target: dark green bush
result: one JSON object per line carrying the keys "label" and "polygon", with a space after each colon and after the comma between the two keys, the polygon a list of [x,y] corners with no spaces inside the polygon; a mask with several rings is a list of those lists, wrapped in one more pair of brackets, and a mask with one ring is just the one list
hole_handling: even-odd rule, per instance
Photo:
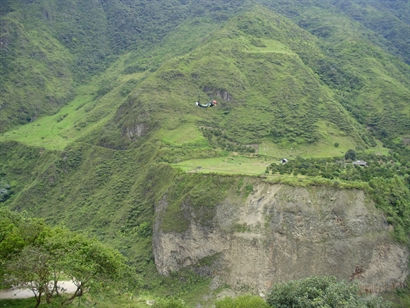
{"label": "dark green bush", "polygon": [[4,202],[11,196],[12,192],[11,188],[9,184],[0,182],[0,202]]}
{"label": "dark green bush", "polygon": [[354,150],[350,149],[345,153],[345,159],[348,160],[355,160],[356,158],[356,152]]}
{"label": "dark green bush", "polygon": [[335,307],[349,307],[354,308],[363,307],[390,307],[390,304],[384,301],[380,298],[365,298],[360,296],[357,285],[343,281],[339,281],[334,277],[311,277],[303,279],[275,285],[268,296],[267,301],[270,306],[277,308],[287,308],[291,307],[296,308],[324,307],[328,308]]}

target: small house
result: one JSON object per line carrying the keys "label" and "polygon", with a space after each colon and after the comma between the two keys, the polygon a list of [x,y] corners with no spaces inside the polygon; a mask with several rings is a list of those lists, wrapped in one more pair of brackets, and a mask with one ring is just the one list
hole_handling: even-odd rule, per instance
{"label": "small house", "polygon": [[363,166],[367,167],[367,162],[365,161],[359,160],[357,160],[352,163],[352,164],[356,166]]}

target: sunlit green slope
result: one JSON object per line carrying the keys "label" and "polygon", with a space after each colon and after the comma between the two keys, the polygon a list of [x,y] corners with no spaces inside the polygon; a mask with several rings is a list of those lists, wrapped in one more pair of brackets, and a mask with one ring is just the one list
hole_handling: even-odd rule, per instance
{"label": "sunlit green slope", "polygon": [[220,25],[207,18],[196,18],[180,25],[174,32],[168,35],[155,47],[147,48],[143,51],[133,51],[120,56],[108,69],[92,78],[89,82],[77,87],[73,92],[74,98],[53,115],[40,117],[35,121],[18,127],[0,135],[0,140],[15,140],[31,146],[44,147],[48,149],[62,150],[69,144],[80,139],[93,131],[100,131],[108,120],[112,118],[118,107],[125,101],[132,90],[164,61],[177,55],[184,54],[202,42],[206,36]]}
{"label": "sunlit green slope", "polygon": [[[316,148],[319,155],[339,155],[349,148],[358,146],[365,148],[376,145],[375,140],[352,116],[342,105],[336,91],[323,82],[322,77],[317,71],[318,63],[330,60],[321,49],[320,41],[288,20],[271,12],[258,8],[233,19],[221,30],[217,31],[203,44],[188,54],[165,63],[159,70],[136,87],[128,101],[117,111],[112,129],[118,132],[117,138],[126,137],[131,140],[138,140],[140,136],[155,135],[160,138],[163,130],[172,130],[174,134],[182,134],[190,126],[201,130],[211,146],[231,151],[251,152],[275,156],[275,148],[295,148],[302,149],[298,153],[303,155],[303,149],[312,154],[312,148]],[[204,101],[214,98],[219,101],[219,105],[211,109],[196,108],[194,103],[198,98]],[[340,148],[335,149],[334,143],[339,143]]]}
{"label": "sunlit green slope", "polygon": [[[36,0],[31,0],[1,1],[0,13],[0,133],[18,124],[26,124],[45,114],[53,114],[65,104],[75,97],[75,89],[85,81],[89,82],[92,77],[103,71],[121,55],[130,51],[135,51],[141,54],[149,52],[168,34],[183,23],[201,16],[211,16],[213,24],[218,24],[237,11],[243,1],[183,1],[174,1],[166,5],[161,1],[126,1]],[[218,12],[211,12],[215,6],[219,7]],[[153,69],[156,65],[150,65],[144,69]]]}

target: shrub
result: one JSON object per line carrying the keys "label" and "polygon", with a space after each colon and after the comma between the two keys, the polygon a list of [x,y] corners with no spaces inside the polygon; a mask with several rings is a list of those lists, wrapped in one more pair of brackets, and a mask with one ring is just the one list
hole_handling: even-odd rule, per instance
{"label": "shrub", "polygon": [[374,297],[370,299],[361,297],[357,285],[343,281],[339,281],[334,277],[311,277],[303,279],[275,285],[268,296],[267,301],[269,305],[278,308],[286,308],[291,307],[296,308],[301,307],[305,308],[316,307],[364,307],[390,307],[389,303],[385,302],[380,298]]}
{"label": "shrub", "polygon": [[355,160],[356,158],[356,152],[354,150],[350,149],[345,153],[345,159],[348,160]]}
{"label": "shrub", "polygon": [[0,202],[4,202],[11,196],[12,192],[10,187],[11,186],[6,183],[4,183],[0,182]]}

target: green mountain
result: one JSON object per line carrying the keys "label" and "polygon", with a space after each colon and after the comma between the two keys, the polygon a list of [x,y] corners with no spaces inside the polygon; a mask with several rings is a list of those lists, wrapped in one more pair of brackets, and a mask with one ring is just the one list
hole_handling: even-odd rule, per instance
{"label": "green mountain", "polygon": [[[210,128],[211,133],[223,132],[222,138],[241,144],[261,143],[265,141],[297,143],[296,144],[319,142],[323,137],[320,133],[320,126],[324,127],[331,126],[337,134],[349,133],[358,144],[364,143],[355,120],[345,112],[330,88],[321,82],[320,78],[314,70],[316,64],[325,58],[320,49],[317,39],[284,18],[272,13],[265,13],[263,9],[258,9],[230,20],[225,27],[208,39],[206,43],[187,55],[165,64],[148,80],[141,85],[144,90],[144,97],[140,98],[138,86],[133,96],[133,106],[137,107],[133,113],[126,111],[127,117],[135,119],[144,108],[154,115],[165,110],[181,115],[198,92],[201,98],[218,97],[221,101],[221,107],[213,113],[204,113],[200,110],[192,115],[201,117],[201,125]],[[151,96],[144,85],[148,85],[153,92]],[[168,119],[158,119],[160,126]],[[168,83],[166,88],[158,87],[164,82]],[[125,124],[125,130],[133,129]],[[116,114],[121,119],[121,111]]]}
{"label": "green mountain", "polygon": [[33,121],[42,115],[55,113],[65,103],[74,97],[74,88],[105,69],[120,55],[128,50],[144,50],[158,42],[167,34],[184,21],[195,16],[209,15],[209,10],[219,10],[211,15],[215,20],[224,19],[240,5],[230,1],[222,7],[218,0],[211,9],[208,2],[199,5],[190,1],[183,2],[175,1],[166,5],[159,1],[88,1],[20,1],[3,1],[0,18],[1,30],[0,35],[1,43],[0,48],[1,66],[0,89],[1,97],[0,104],[2,111],[0,118],[0,132],[18,123],[22,124]]}
{"label": "green mountain", "polygon": [[[313,187],[306,196],[323,201],[331,193],[350,197],[348,204],[361,204],[361,191],[365,191],[366,206],[380,209],[387,218],[373,220],[389,222],[398,245],[407,246],[410,225],[408,172],[410,127],[409,5],[407,1],[192,1],[99,1],[21,0],[4,2],[0,9],[0,151],[0,204],[45,219],[50,224],[63,224],[72,230],[85,230],[118,249],[128,257],[142,288],[159,296],[203,293],[209,281],[184,270],[174,277],[164,278],[157,273],[153,248],[158,223],[165,235],[182,233],[196,226],[219,226],[215,221],[221,205],[244,204],[268,182],[289,185],[280,196],[287,202],[306,199],[298,186]],[[350,169],[343,156],[350,149],[370,164],[368,169]],[[212,99],[219,101],[216,107],[205,109],[196,107],[195,101],[207,102]],[[238,222],[231,232],[260,232]],[[275,167],[284,156],[291,161],[283,171]],[[166,210],[159,216],[158,206],[166,203]],[[199,295],[186,300],[193,306]],[[210,265],[207,259],[200,264]]]}

